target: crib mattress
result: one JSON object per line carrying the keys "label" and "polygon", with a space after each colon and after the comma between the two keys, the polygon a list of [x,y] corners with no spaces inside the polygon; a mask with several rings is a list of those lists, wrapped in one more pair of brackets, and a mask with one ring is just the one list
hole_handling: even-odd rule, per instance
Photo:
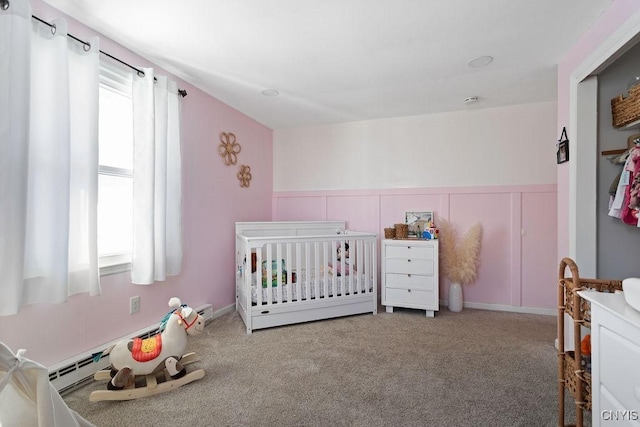
{"label": "crib mattress", "polygon": [[[367,284],[364,275],[358,274],[334,277],[330,274],[327,278],[327,285],[325,288],[325,277],[323,273],[317,274],[312,270],[309,276],[309,291],[311,299],[337,296],[361,293],[367,291],[371,292],[373,289],[373,279],[370,277]],[[296,275],[297,282],[281,285],[282,302],[289,302],[289,288],[291,288],[291,301],[307,300],[307,273],[303,270],[299,270]],[[267,303],[270,297],[273,304],[278,301],[278,287],[270,287],[256,286],[256,274],[252,273],[252,303],[257,304],[258,294],[261,294],[262,303]]]}

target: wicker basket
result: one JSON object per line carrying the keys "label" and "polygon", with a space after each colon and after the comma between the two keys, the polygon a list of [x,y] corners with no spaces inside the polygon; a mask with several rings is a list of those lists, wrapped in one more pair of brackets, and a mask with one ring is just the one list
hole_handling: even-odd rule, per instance
{"label": "wicker basket", "polygon": [[385,239],[394,239],[396,236],[396,229],[394,228],[384,228],[384,233]]}
{"label": "wicker basket", "polygon": [[[572,397],[578,401],[583,402],[584,409],[590,412],[592,408],[591,385],[591,374],[587,372],[582,371],[576,364],[574,352],[565,352],[563,359],[563,367],[565,375],[564,380],[565,381],[564,386],[569,392]],[[577,400],[578,393],[582,393],[582,398]],[[580,381],[582,385],[580,392],[578,389]]]}
{"label": "wicker basket", "polygon": [[[574,261],[569,258],[565,258],[560,262],[559,281],[559,287],[561,294],[559,294],[559,304],[564,306],[564,311],[575,320],[580,322],[586,327],[590,327],[591,316],[589,303],[578,296],[577,292],[587,289],[591,289],[600,292],[605,292],[612,293],[618,290],[622,290],[622,280],[591,279],[579,277],[579,273],[578,268]],[[571,272],[571,277],[564,277],[567,266]]]}
{"label": "wicker basket", "polygon": [[408,236],[408,225],[406,224],[395,224],[395,238],[398,239],[406,239]]}
{"label": "wicker basket", "polygon": [[640,119],[640,84],[637,84],[629,89],[629,96],[623,99],[623,95],[619,95],[611,100],[612,116],[612,123],[614,127],[621,127]]}

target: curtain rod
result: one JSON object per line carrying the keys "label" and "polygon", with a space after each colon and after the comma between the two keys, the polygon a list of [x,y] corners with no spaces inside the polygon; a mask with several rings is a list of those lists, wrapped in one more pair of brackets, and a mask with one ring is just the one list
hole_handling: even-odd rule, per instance
{"label": "curtain rod", "polygon": [[[136,71],[138,75],[142,77],[145,75],[144,71],[128,63],[105,52],[101,50],[99,50],[100,53]],[[80,39],[70,33],[67,33],[67,36],[75,40],[83,45],[83,50],[88,51],[91,47],[90,43]],[[53,34],[55,34],[56,28],[55,24],[50,23],[32,14],[32,18],[50,27]],[[188,96],[186,90],[182,89],[177,89],[180,96],[184,97]],[[154,76],[154,82],[158,80]]]}

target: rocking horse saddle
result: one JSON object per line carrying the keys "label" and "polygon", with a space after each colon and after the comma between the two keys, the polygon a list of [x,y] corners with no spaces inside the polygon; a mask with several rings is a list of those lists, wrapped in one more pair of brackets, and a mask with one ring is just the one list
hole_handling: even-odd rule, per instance
{"label": "rocking horse saddle", "polygon": [[158,334],[151,337],[144,339],[137,337],[128,342],[128,348],[135,361],[142,362],[146,362],[155,359],[161,353],[162,345],[162,334]]}

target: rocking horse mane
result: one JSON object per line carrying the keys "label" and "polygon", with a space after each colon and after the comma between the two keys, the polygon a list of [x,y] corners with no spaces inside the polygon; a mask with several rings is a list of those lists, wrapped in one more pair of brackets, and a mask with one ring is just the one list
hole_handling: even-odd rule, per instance
{"label": "rocking horse mane", "polygon": [[158,329],[158,333],[160,333],[166,329],[167,324],[170,317],[174,312],[180,308],[187,307],[187,304],[181,304],[180,307],[173,309],[166,314],[160,322],[160,324]]}

